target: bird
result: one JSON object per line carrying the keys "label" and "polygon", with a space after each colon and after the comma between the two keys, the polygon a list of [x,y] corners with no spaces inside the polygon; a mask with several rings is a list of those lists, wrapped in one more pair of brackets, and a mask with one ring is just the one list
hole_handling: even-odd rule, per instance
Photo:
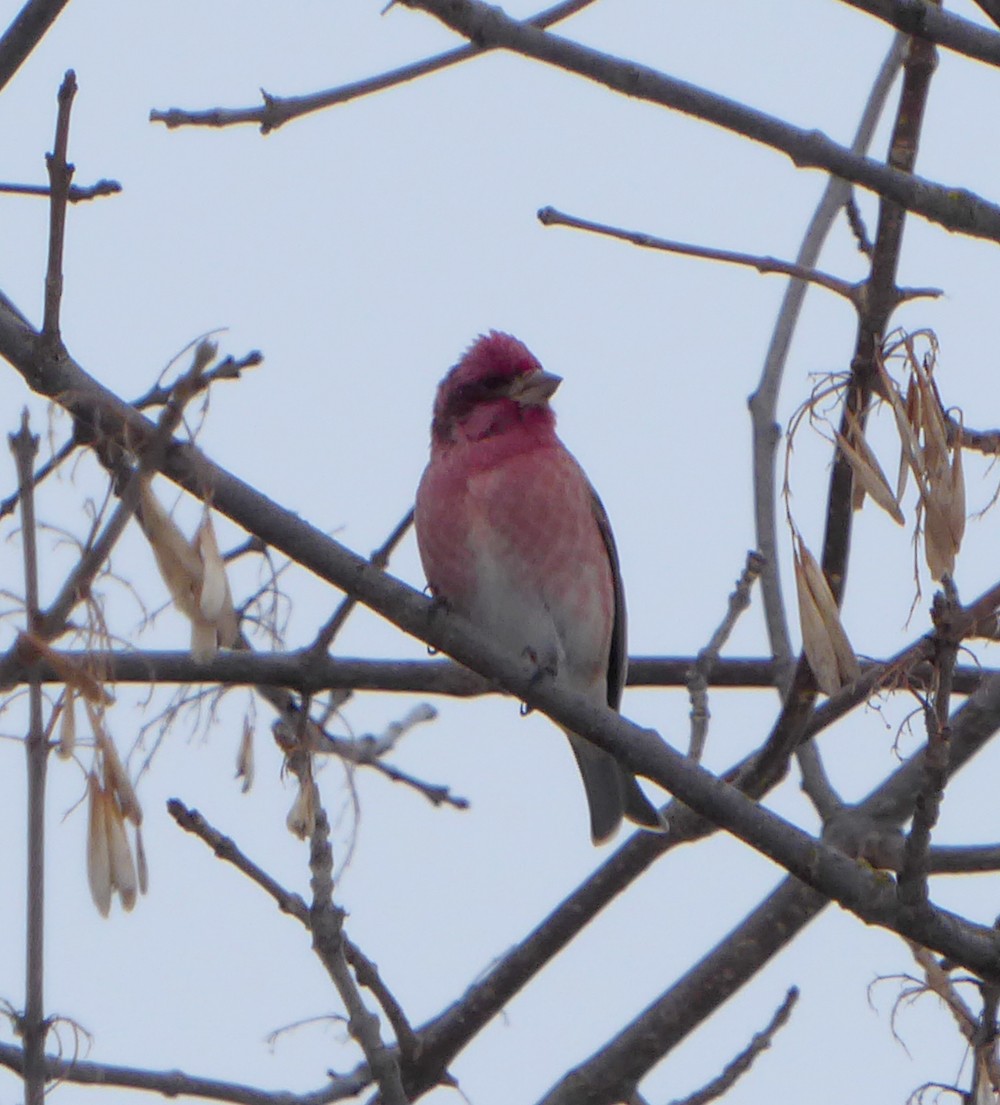
{"label": "bird", "polygon": [[[606,512],[584,471],[556,434],[554,412],[549,401],[563,379],[545,370],[520,339],[494,330],[478,337],[440,383],[434,403],[429,461],[416,492],[415,527],[419,554],[432,596],[486,632],[500,645],[525,657],[590,699],[618,711],[627,674],[626,611],[618,554]],[[591,839],[597,845],[614,835],[625,818],[641,827],[664,832],[666,823],[634,778],[612,755],[565,729],[579,769],[589,808]]]}

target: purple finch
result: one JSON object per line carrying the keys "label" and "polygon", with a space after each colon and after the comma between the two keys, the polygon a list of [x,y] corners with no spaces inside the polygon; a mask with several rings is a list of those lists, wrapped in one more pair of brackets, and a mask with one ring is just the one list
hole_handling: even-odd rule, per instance
{"label": "purple finch", "polygon": [[[626,676],[626,614],[617,553],[605,510],[582,470],[555,433],[555,414],[548,403],[561,378],[546,372],[522,343],[508,334],[492,332],[478,339],[440,383],[434,407],[430,460],[417,492],[415,521],[419,551],[431,592],[511,651],[530,656],[540,669],[555,674],[573,689],[617,710]],[[647,828],[662,829],[664,823],[631,774],[606,752],[567,731],[585,787],[594,843],[604,841],[618,829],[623,817]]]}

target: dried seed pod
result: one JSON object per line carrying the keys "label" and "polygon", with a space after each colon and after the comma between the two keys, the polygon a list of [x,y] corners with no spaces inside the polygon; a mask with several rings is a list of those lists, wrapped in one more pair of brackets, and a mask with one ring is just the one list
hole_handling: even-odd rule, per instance
{"label": "dried seed pod", "polygon": [[199,608],[205,619],[213,623],[217,622],[229,596],[229,590],[225,567],[218,545],[210,513],[206,509],[195,536],[194,546],[201,558],[203,570],[203,581],[199,599]]}
{"label": "dried seed pod", "polygon": [[106,790],[101,793],[105,804],[104,821],[107,834],[110,865],[111,884],[118,893],[123,907],[126,911],[131,911],[135,905],[138,888],[138,880],[121,810],[111,793]]}
{"label": "dried seed pod", "polygon": [[248,717],[244,721],[243,731],[237,758],[236,779],[242,779],[242,792],[247,793],[252,787],[255,769],[254,756],[254,729]]}
{"label": "dried seed pod", "polygon": [[896,522],[901,525],[905,522],[900,506],[890,487],[883,471],[856,422],[852,434],[855,445],[850,442],[841,433],[835,432],[838,445],[851,466],[855,479],[855,487],[860,486],[863,491]]}
{"label": "dried seed pod", "polygon": [[140,494],[140,521],[153,550],[161,574],[178,609],[190,620],[192,627],[191,651],[196,659],[207,660],[214,656],[219,646],[230,647],[236,644],[239,632],[237,618],[223,560],[218,547],[210,512],[206,510],[193,540],[189,542],[153,494],[147,479],[143,484]]}
{"label": "dried seed pod", "polygon": [[833,694],[842,686],[857,679],[860,674],[860,667],[840,619],[840,613],[821,567],[801,539],[797,537],[794,562],[803,636],[803,646],[819,687],[827,694]]}
{"label": "dried seed pod", "polygon": [[109,915],[112,890],[111,861],[105,814],[104,792],[95,774],[91,772],[88,776],[87,876],[92,898],[100,914],[105,918]]}
{"label": "dried seed pod", "polygon": [[924,535],[925,557],[932,579],[939,581],[946,576],[952,576],[954,571],[956,548],[951,531],[949,515],[950,503],[941,501],[940,497],[932,492],[924,500]]}
{"label": "dried seed pod", "polygon": [[[917,438],[919,433],[920,419],[919,404],[920,391],[915,379],[911,374],[908,384],[905,405],[905,418],[910,428],[911,452],[915,458],[917,451]],[[900,459],[897,477],[896,498],[900,503],[906,488],[908,474],[912,465],[906,449],[901,443]],[[915,470],[918,480],[920,473]]]}
{"label": "dried seed pod", "polygon": [[794,566],[803,649],[818,686],[825,694],[834,694],[840,687],[838,666],[832,644],[805,577],[800,561],[796,557]]}
{"label": "dried seed pod", "polygon": [[947,432],[943,413],[937,393],[930,378],[922,372],[918,377],[920,389],[920,410],[923,433],[923,456],[925,469],[929,475],[947,470],[948,464]]}
{"label": "dried seed pod", "polygon": [[40,638],[30,633],[22,632],[18,634],[17,647],[19,656],[27,662],[44,661],[52,668],[63,682],[77,693],[86,701],[96,705],[104,706],[113,704],[114,698],[93,675],[80,664],[61,655]]}
{"label": "dried seed pod", "polygon": [[225,564],[220,552],[210,512],[206,510],[194,539],[194,546],[202,562],[204,575],[202,588],[199,597],[199,608],[202,616],[216,632],[215,647],[232,648],[236,643],[239,631],[237,618],[228,581]]}
{"label": "dried seed pod", "polygon": [[148,892],[148,866],[144,846],[141,827],[137,826],[135,830],[136,840],[136,866],[139,892],[144,895]]}
{"label": "dried seed pod", "polygon": [[901,474],[904,464],[910,468],[919,482],[923,477],[923,464],[916,429],[910,422],[908,410],[901,397],[897,386],[879,358],[876,362],[884,394],[892,410],[900,441],[901,453],[900,463],[901,473],[897,485],[897,497],[901,498],[905,480]]}
{"label": "dried seed pod", "polygon": [[161,575],[178,609],[193,621],[200,616],[198,600],[203,584],[203,570],[201,558],[151,490],[150,482],[147,478],[141,483],[138,517],[152,549]]}
{"label": "dried seed pod", "polygon": [[201,620],[191,620],[191,641],[190,650],[193,658],[199,661],[206,662],[210,660],[218,653],[218,635],[215,625]]}
{"label": "dried seed pod", "polygon": [[965,485],[960,440],[955,441],[950,462],[929,472],[927,485],[922,494],[922,503],[924,514],[924,534],[925,556],[932,579],[939,581],[945,576],[952,576],[964,534],[966,519]]}
{"label": "dried seed pod", "polygon": [[961,435],[957,434],[953,448],[950,475],[950,497],[948,517],[950,530],[955,546],[955,552],[957,557],[964,536],[966,521],[966,499],[964,473],[962,457]]}
{"label": "dried seed pod", "polygon": [[95,741],[102,754],[105,786],[112,792],[126,817],[136,826],[141,824],[143,815],[141,807],[127,771],[121,760],[113,740],[107,731],[101,715],[88,704],[88,714]]}
{"label": "dried seed pod", "polygon": [[67,685],[63,700],[59,728],[59,737],[56,749],[58,757],[65,760],[72,758],[75,749],[76,739],[76,726],[75,695],[72,687]]}
{"label": "dried seed pod", "polygon": [[287,828],[297,837],[302,840],[309,839],[315,827],[315,811],[314,784],[310,781],[304,783],[300,779],[298,793],[286,819]]}

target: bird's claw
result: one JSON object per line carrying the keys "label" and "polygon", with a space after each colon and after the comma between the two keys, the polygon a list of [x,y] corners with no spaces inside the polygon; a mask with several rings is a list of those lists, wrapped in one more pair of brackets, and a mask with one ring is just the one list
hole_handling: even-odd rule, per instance
{"label": "bird's claw", "polygon": [[[555,678],[558,673],[558,666],[554,659],[544,662],[540,660],[537,651],[529,646],[524,648],[522,654],[532,667],[532,672],[530,676],[530,681],[532,688],[538,685],[546,678]],[[533,708],[526,703],[521,703],[520,710],[521,716],[526,716],[532,712]]]}
{"label": "bird's claw", "polygon": [[446,612],[451,609],[450,605],[446,598],[442,595],[431,585],[427,585],[424,589],[430,600],[430,614],[432,618],[442,612]]}

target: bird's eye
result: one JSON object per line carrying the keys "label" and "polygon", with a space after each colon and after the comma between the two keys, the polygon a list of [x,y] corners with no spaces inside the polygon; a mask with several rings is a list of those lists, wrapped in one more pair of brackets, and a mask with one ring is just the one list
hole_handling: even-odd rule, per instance
{"label": "bird's eye", "polygon": [[484,378],[483,380],[479,381],[479,387],[485,391],[490,392],[495,392],[501,389],[507,384],[509,379],[507,376],[498,374]]}

